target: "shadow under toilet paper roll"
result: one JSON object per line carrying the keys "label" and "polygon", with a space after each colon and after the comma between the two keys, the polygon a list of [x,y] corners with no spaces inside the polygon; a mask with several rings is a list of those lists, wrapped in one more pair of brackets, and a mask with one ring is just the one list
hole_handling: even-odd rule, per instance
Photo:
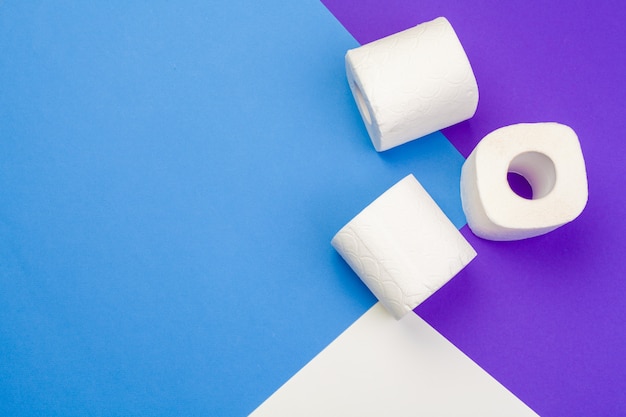
{"label": "shadow under toilet paper roll", "polygon": [[398,319],[411,311],[453,277],[477,255],[474,250],[413,175],[409,175],[390,188],[362,211],[338,232],[331,241],[332,245],[391,314]]}
{"label": "shadow under toilet paper roll", "polygon": [[347,76],[350,87],[376,151],[383,151],[421,137],[470,118],[474,115],[478,104],[478,86],[468,58],[453,28],[447,19],[441,17],[348,51],[345,58]]}
{"label": "shadow under toilet paper roll", "polygon": [[[532,123],[511,125],[495,130],[482,139],[463,165],[461,177],[461,198],[468,225],[474,234],[485,239],[502,241],[523,239],[545,234],[573,220],[580,215],[586,205],[588,197],[588,186],[584,159],[577,135],[570,127],[556,123]],[[532,198],[526,198],[517,194],[511,187],[507,179],[508,173],[515,173],[524,177],[532,189]]]}

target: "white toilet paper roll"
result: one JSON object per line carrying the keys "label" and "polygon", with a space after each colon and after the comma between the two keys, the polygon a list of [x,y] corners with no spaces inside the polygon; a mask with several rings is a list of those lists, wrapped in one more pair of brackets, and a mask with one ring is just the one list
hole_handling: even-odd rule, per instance
{"label": "white toilet paper roll", "polygon": [[346,67],[349,84],[376,151],[383,151],[468,119],[474,115],[478,102],[478,88],[470,63],[456,34],[447,19],[442,17],[348,51],[346,55]]}
{"label": "white toilet paper roll", "polygon": [[[570,127],[556,123],[534,123],[507,126],[496,130],[483,138],[463,165],[461,179],[461,193],[462,203],[469,227],[478,236],[486,239],[502,241],[523,239],[547,233],[575,219],[585,207],[588,196],[588,188],[585,164],[577,135]],[[532,185],[533,199],[522,198],[512,190],[507,180],[509,171],[522,175]]]}
{"label": "white toilet paper roll", "polygon": [[398,319],[413,309],[448,281],[476,256],[475,251],[459,232],[413,175],[409,175],[390,188],[355,217],[336,234],[331,242],[333,246],[386,308]]}

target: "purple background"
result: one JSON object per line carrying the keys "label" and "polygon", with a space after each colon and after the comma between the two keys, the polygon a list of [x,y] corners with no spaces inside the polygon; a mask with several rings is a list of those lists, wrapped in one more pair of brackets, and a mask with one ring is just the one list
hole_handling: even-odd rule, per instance
{"label": "purple background", "polygon": [[548,235],[523,241],[506,243],[484,241],[473,236],[466,226],[463,231],[480,256],[450,283],[416,310],[419,314],[542,416],[620,415],[626,412],[626,297],[624,240],[626,196],[622,185],[625,174],[624,133],[626,126],[626,9],[621,2],[552,2],[539,1],[483,2],[384,0],[324,0],[325,4],[360,43],[365,43],[440,16],[446,16],[455,28],[472,63],[479,84],[480,102],[475,118],[443,131],[465,157],[482,137],[498,127],[519,122],[557,121],[572,126],[579,136],[587,164],[589,183],[589,203],[580,218]]}

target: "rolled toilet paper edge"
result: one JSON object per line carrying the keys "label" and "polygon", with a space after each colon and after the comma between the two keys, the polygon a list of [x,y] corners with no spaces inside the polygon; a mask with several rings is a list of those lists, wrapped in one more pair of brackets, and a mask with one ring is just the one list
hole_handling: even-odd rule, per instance
{"label": "rolled toilet paper edge", "polygon": [[352,93],[371,140],[377,152],[382,152],[469,119],[475,115],[478,106],[479,94],[477,80],[466,52],[456,32],[447,18],[440,17],[349,50],[345,56],[347,76]]}
{"label": "rolled toilet paper edge", "polygon": [[357,74],[355,74],[354,68],[351,56],[353,49],[347,51],[345,57],[345,61],[347,80],[356,105],[363,121],[371,141],[376,151],[381,152],[388,149],[383,149],[381,141],[381,134],[378,123],[376,119],[376,112],[374,112],[369,101],[368,95],[364,93],[363,88]]}
{"label": "rolled toilet paper edge", "polygon": [[[462,167],[460,185],[462,206],[470,230],[477,236],[486,240],[507,241],[526,239],[547,234],[573,221],[583,213],[588,201],[588,183],[584,158],[577,134],[571,127],[555,122],[519,123],[497,128],[481,139]],[[528,180],[534,192],[541,189],[539,197],[528,199],[517,195],[511,188],[506,177],[511,171],[521,174]],[[525,169],[518,169],[517,164]]]}

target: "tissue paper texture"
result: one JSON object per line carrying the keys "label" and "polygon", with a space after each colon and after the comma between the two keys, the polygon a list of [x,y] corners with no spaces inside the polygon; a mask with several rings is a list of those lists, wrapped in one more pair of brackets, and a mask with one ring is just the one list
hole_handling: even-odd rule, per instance
{"label": "tissue paper texture", "polygon": [[475,257],[476,253],[413,175],[409,175],[393,186],[367,207],[337,233],[331,243],[334,247],[387,309],[398,319],[413,309],[448,281]]}
{"label": "tissue paper texture", "polygon": [[478,88],[470,63],[456,34],[447,19],[442,17],[348,51],[346,55],[346,70],[349,84],[376,151],[383,151],[468,119],[474,115],[478,102]]}
{"label": "tissue paper texture", "polygon": [[[557,123],[534,123],[507,126],[496,130],[483,138],[463,165],[461,179],[461,191],[462,205],[470,228],[477,236],[492,240],[517,240],[545,234],[575,219],[585,207],[588,196],[588,186],[584,159],[576,133],[570,127]],[[525,177],[531,185],[533,192],[532,200],[521,197],[510,188],[507,179],[508,172],[515,172]]]}

